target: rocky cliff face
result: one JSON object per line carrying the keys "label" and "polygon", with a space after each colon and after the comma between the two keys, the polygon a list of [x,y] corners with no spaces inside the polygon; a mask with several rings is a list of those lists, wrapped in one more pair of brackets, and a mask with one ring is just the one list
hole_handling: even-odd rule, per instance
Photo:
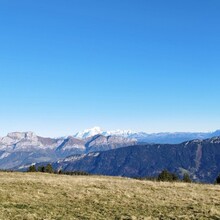
{"label": "rocky cliff face", "polygon": [[101,135],[94,135],[96,136],[86,139],[86,147],[88,152],[100,151],[111,150],[109,149],[114,149],[126,146],[132,146],[138,143],[137,142],[135,139],[120,137],[122,136],[106,136],[108,137]]}
{"label": "rocky cliff face", "polygon": [[61,169],[65,171],[73,171],[80,170],[95,174],[134,177],[157,176],[163,169],[167,169],[172,172],[174,172],[181,176],[186,172],[190,174],[191,178],[196,181],[209,182],[213,182],[220,171],[220,137],[203,140],[195,140],[176,145],[158,145],[160,144],[152,145],[150,144],[127,147],[103,152],[96,152],[77,156],[77,155],[66,158],[55,163],[53,165],[57,170]]}
{"label": "rocky cliff face", "polygon": [[15,132],[7,135],[6,137],[0,138],[0,169],[12,169],[15,167],[21,167],[27,164],[37,163],[46,161],[48,162],[55,161],[59,159],[64,158],[70,155],[78,154],[87,153],[98,150],[105,150],[114,149],[118,147],[130,146],[137,143],[133,139],[118,137],[105,137],[100,135],[84,140],[77,139],[71,136],[64,138],[57,138],[59,139],[39,137],[32,132]]}

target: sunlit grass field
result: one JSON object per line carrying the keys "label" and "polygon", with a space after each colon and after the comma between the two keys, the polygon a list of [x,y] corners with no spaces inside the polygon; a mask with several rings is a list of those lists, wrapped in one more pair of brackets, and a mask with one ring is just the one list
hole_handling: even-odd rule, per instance
{"label": "sunlit grass field", "polygon": [[214,185],[189,184],[185,183],[171,183],[143,181],[125,178],[96,176],[73,176],[37,173],[8,173],[2,172],[0,175],[0,219],[97,219],[220,219],[220,186]]}

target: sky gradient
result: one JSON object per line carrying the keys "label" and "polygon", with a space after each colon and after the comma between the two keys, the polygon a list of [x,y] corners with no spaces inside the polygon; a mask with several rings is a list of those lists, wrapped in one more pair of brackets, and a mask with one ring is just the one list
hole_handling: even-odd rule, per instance
{"label": "sky gradient", "polygon": [[41,0],[37,1],[23,0],[1,0],[0,6],[0,136],[12,131],[32,131],[44,136],[59,136],[72,134],[79,130],[98,125],[107,130],[118,129],[129,129],[139,131],[153,132],[174,131],[212,131],[220,128],[220,12],[220,1],[188,0],[181,1],[171,0],[140,0],[136,1],[126,0],[67,0],[61,1],[53,0]]}

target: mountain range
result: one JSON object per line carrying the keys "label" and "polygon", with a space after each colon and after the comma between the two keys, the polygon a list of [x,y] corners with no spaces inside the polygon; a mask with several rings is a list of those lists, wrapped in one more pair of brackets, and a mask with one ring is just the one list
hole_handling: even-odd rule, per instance
{"label": "mountain range", "polygon": [[[167,146],[163,152],[164,155],[167,155],[167,161],[169,157],[171,149],[181,150],[175,153],[180,153],[186,162],[190,157],[194,162],[195,158],[190,154],[190,150],[185,156],[185,151],[180,147],[182,142],[193,140],[193,139],[201,141],[205,139],[220,135],[220,131],[205,133],[166,133],[148,134],[144,132],[120,131],[122,130],[110,131],[103,131],[98,127],[75,133],[71,136],[57,138],[41,137],[32,132],[14,132],[10,133],[4,137],[0,138],[0,169],[24,170],[32,164],[45,163],[54,163],[54,166],[58,168],[57,163],[62,164],[62,169],[84,169],[90,172],[95,173],[132,176],[131,170],[142,160],[145,154],[144,152],[139,151],[133,154],[126,154],[126,160],[120,157],[118,158],[121,152],[126,152],[126,149],[132,149],[132,152],[138,149],[150,148],[151,160],[146,163],[151,164],[153,173],[149,171],[143,172],[139,170],[133,174],[137,176],[150,175],[155,175],[163,167],[167,167],[167,165],[161,162],[161,167],[154,166],[155,162],[153,160],[159,160],[161,152],[157,152],[158,146]],[[129,168],[129,172],[119,172],[117,166],[119,163],[122,171],[127,162],[132,160],[133,168]],[[88,159],[94,162],[93,158],[102,158],[102,155],[106,155],[104,160],[100,160],[101,163],[95,160],[96,168],[93,163],[88,165],[89,169],[84,161]],[[202,180],[201,175],[196,173],[195,179]],[[111,166],[106,165],[104,161],[111,161]],[[98,166],[103,166],[102,170],[98,170]],[[112,169],[112,171],[107,171],[103,169]],[[124,163],[120,165],[121,159]],[[76,160],[78,163],[71,163]],[[187,168],[194,175],[191,169]],[[79,164],[85,164],[81,167]],[[185,167],[179,165],[177,167]]]}
{"label": "mountain range", "polygon": [[95,128],[87,129],[81,132],[78,132],[72,136],[79,139],[85,139],[87,138],[95,135],[100,134],[104,136],[122,136],[122,137],[135,139],[138,143],[158,143],[163,144],[161,143],[168,144],[176,144],[181,143],[185,141],[196,139],[206,139],[218,136],[220,136],[220,130],[217,130],[213,132],[173,132],[175,133],[168,132],[154,133],[150,134],[145,132],[136,132],[129,130],[121,130],[105,131],[103,130],[99,127],[93,127]]}
{"label": "mountain range", "polygon": [[187,172],[194,181],[213,183],[215,179],[220,172],[220,137],[216,137],[210,139],[189,141],[179,144],[149,144],[132,146],[110,150],[102,152],[96,152],[80,155],[74,155],[58,161],[52,164],[56,170],[69,171],[83,171],[94,174],[103,175],[134,177],[156,177],[162,170],[166,169],[177,174],[181,177]]}
{"label": "mountain range", "polygon": [[118,136],[105,136],[98,134],[94,136],[83,139],[78,139],[71,136],[60,138],[46,138],[38,136],[32,132],[13,132],[2,138],[0,138],[0,169],[13,169],[16,167],[21,167],[25,165],[47,161],[47,162],[51,162],[71,155],[87,153],[91,152],[98,151],[113,149],[121,147],[130,146],[137,144],[137,142],[135,139]]}

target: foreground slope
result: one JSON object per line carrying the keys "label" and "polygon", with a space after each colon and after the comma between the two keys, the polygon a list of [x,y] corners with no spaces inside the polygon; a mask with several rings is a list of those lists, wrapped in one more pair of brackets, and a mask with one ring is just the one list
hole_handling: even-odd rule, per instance
{"label": "foreground slope", "polygon": [[175,219],[220,219],[220,186],[214,185],[187,184],[185,183],[164,183],[144,181],[115,177],[85,176],[75,176],[55,175],[35,173],[0,173],[0,219],[97,219],[145,219]]}

